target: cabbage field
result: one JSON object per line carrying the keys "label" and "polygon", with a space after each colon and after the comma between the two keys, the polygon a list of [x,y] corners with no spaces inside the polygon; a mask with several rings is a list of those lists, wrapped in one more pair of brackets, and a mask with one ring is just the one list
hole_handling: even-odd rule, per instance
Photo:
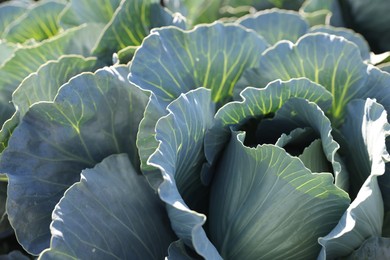
{"label": "cabbage field", "polygon": [[213,259],[390,259],[390,50],[390,2],[382,0],[114,0],[0,0],[0,249],[0,259]]}

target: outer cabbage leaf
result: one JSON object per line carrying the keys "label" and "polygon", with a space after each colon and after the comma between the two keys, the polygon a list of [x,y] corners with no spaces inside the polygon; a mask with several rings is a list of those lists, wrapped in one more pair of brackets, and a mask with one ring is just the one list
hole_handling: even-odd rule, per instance
{"label": "outer cabbage leaf", "polygon": [[96,58],[87,58],[77,55],[63,55],[57,60],[51,60],[41,66],[36,72],[31,74],[26,78],[23,81],[19,87],[15,91],[12,96],[13,103],[19,112],[21,117],[23,117],[31,105],[40,101],[53,101],[60,87],[70,79],[82,72],[87,71],[92,71],[98,68],[99,65]]}
{"label": "outer cabbage leaf", "polygon": [[0,152],[7,146],[8,140],[14,129],[18,124],[29,108],[33,104],[40,101],[53,101],[58,89],[72,77],[84,71],[92,71],[98,68],[98,64],[96,58],[83,58],[82,56],[74,55],[63,55],[57,60],[49,61],[40,67],[37,72],[31,74],[25,79],[22,82],[12,95],[12,100],[16,110],[15,114],[8,120],[4,123],[0,133]]}
{"label": "outer cabbage leaf", "polygon": [[321,249],[316,240],[322,234],[327,234],[337,222],[349,204],[349,199],[347,194],[333,184],[333,178],[331,174],[312,174],[302,163],[298,158],[292,157],[281,148],[271,145],[260,145],[255,148],[250,148],[243,145],[245,134],[233,132],[231,139],[221,159],[212,185],[209,220],[210,233],[211,239],[225,259],[236,259],[243,255],[248,259],[268,258],[273,259],[280,258],[287,259],[310,259],[316,256]]}
{"label": "outer cabbage leaf", "polygon": [[310,28],[311,29],[307,32],[310,33],[321,32],[336,35],[342,37],[356,44],[360,50],[361,56],[364,60],[370,60],[371,57],[370,48],[367,41],[365,40],[363,36],[349,29],[336,27],[328,26],[317,26]]}
{"label": "outer cabbage leaf", "polygon": [[299,77],[305,77],[323,86],[331,92],[333,97],[333,102],[330,115],[335,127],[339,126],[342,122],[346,104],[353,99],[363,96],[368,90],[370,86],[366,85],[367,77],[367,66],[362,60],[360,56],[360,52],[356,45],[348,41],[343,38],[332,35],[320,33],[305,34],[295,45],[289,42],[281,42],[272,48],[268,49],[261,57],[257,68],[244,72],[243,79],[236,91],[242,90],[245,86],[264,87],[267,83],[277,79],[286,80]]}
{"label": "outer cabbage leaf", "polygon": [[193,210],[198,208],[203,212],[207,211],[207,205],[208,192],[202,184],[200,174],[202,166],[205,160],[203,149],[203,144],[205,131],[211,124],[215,110],[215,106],[211,101],[211,97],[210,90],[200,88],[182,95],[168,106],[169,114],[159,120],[156,126],[156,137],[160,143],[158,148],[148,161],[147,163],[160,169],[163,177],[163,181],[159,187],[158,191],[161,199],[167,204],[167,208],[172,227],[179,238],[186,244],[194,249],[198,254],[207,259],[221,259],[218,253],[213,245],[208,239],[202,227],[206,220],[206,216]]}
{"label": "outer cabbage leaf", "polygon": [[59,18],[59,22],[62,27],[67,28],[78,26],[85,23],[98,23],[107,24],[111,19],[122,0],[70,0],[70,2],[64,10]]}
{"label": "outer cabbage leaf", "polygon": [[0,110],[5,112],[0,114],[0,122],[3,123],[6,119],[10,118],[14,111],[12,104],[9,103],[12,93],[29,74],[36,71],[41,65],[50,60],[57,59],[62,55],[67,54],[79,54],[85,56],[90,56],[90,51],[99,34],[101,27],[97,25],[90,24],[71,29],[55,37],[34,46],[21,48],[16,50],[12,58],[10,59],[0,67]]}
{"label": "outer cabbage leaf", "polygon": [[148,35],[153,27],[158,27],[176,24],[180,26],[185,26],[174,21],[175,17],[169,14],[162,8],[157,0],[129,0],[127,1],[122,1],[94,47],[93,54],[110,61],[112,53],[116,52],[129,46],[139,46],[144,38],[144,37]]}
{"label": "outer cabbage leaf", "polygon": [[26,114],[10,138],[7,149],[3,152],[0,163],[0,171],[7,174],[9,179],[7,210],[11,224],[15,229],[19,241],[31,254],[37,254],[49,246],[50,235],[49,226],[51,219],[51,213],[67,188],[79,179],[81,170],[92,167],[110,154],[126,152],[128,154],[133,165],[137,166],[139,161],[135,143],[136,134],[148,97],[145,93],[129,83],[126,79],[128,71],[126,66],[99,69],[95,74],[89,73],[83,73],[73,79],[63,86],[53,102],[40,102],[33,105]]}
{"label": "outer cabbage leaf", "polygon": [[2,36],[2,37],[11,42],[16,42],[23,43],[27,40],[32,39],[39,41],[49,38],[55,35],[59,32],[60,28],[57,22],[58,16],[64,8],[65,4],[61,2],[57,1],[46,1],[35,5],[17,19],[15,20],[6,27]]}
{"label": "outer cabbage leaf", "polygon": [[[215,23],[210,25],[199,26],[189,32],[176,28],[170,27],[152,30],[151,34],[147,37],[136,53],[131,64],[129,77],[130,81],[146,90],[151,90],[155,95],[156,101],[154,107],[161,106],[163,108],[154,108],[154,110],[164,110],[167,105],[181,94],[202,86],[212,90],[212,101],[222,103],[231,99],[233,88],[244,70],[257,64],[261,52],[266,49],[267,43],[254,32],[237,25],[225,25],[221,23]],[[150,118],[148,114],[152,115],[155,113],[145,112],[145,117],[141,123],[140,133],[149,136],[150,139],[138,138],[137,143],[142,161],[142,170],[149,170],[145,161],[150,155],[149,150],[155,150],[158,145],[154,137],[155,118]]]}
{"label": "outer cabbage leaf", "polygon": [[139,175],[125,154],[109,156],[92,169],[84,170],[81,174],[81,180],[70,187],[56,206],[53,213],[53,221],[51,225],[52,236],[50,249],[46,250],[40,255],[40,259],[88,259],[92,257],[98,259],[163,259],[167,254],[167,250],[170,243],[175,237],[170,227],[168,218],[163,204],[147,183],[143,176]]}
{"label": "outer cabbage leaf", "polygon": [[256,66],[261,53],[267,48],[268,44],[254,32],[237,25],[227,25],[217,22],[210,25],[201,25],[190,31],[185,31],[173,27],[154,29],[137,51],[131,64],[129,80],[144,89],[153,91],[159,100],[167,105],[181,94],[198,87],[205,87],[212,90],[212,101],[217,102],[225,102],[231,99],[234,86],[244,69]]}
{"label": "outer cabbage leaf", "polygon": [[238,23],[250,29],[254,30],[266,40],[269,44],[273,45],[282,40],[287,40],[295,42],[309,30],[309,25],[297,12],[284,10],[272,9],[258,12],[254,15],[248,15],[241,18],[236,21]]}
{"label": "outer cabbage leaf", "polygon": [[383,175],[385,171],[385,162],[389,161],[390,157],[386,149],[386,144],[385,139],[390,133],[390,126],[387,121],[387,114],[383,107],[372,100],[368,99],[366,101],[362,100],[357,100],[350,103],[348,112],[346,122],[342,129],[349,145],[348,150],[351,154],[348,158],[352,163],[356,164],[351,173],[359,174],[359,176],[351,176],[351,183],[355,178],[361,183],[362,178],[366,177],[364,183],[350,206],[344,214],[339,223],[327,236],[319,238],[319,243],[323,246],[319,259],[330,259],[349,255],[367,239],[381,235],[384,213],[383,202],[380,189],[378,183],[378,176]]}

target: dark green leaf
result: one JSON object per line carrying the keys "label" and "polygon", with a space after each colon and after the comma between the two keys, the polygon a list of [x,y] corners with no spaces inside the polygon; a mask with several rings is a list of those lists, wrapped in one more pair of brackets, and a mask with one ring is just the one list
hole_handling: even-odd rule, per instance
{"label": "dark green leaf", "polygon": [[202,227],[206,220],[206,216],[202,214],[207,210],[208,189],[203,186],[200,174],[205,158],[203,150],[204,134],[211,124],[215,111],[215,106],[211,101],[211,97],[210,90],[199,88],[181,96],[167,107],[169,114],[159,120],[156,126],[156,138],[160,143],[158,149],[149,159],[147,163],[160,169],[164,180],[158,189],[160,197],[167,204],[167,208],[174,231],[183,242],[194,249],[198,254],[206,258],[215,259],[219,259],[219,254],[206,236],[205,232]]}
{"label": "dark green leaf", "polygon": [[9,178],[9,185],[7,205],[7,210],[11,224],[15,227],[19,241],[30,253],[37,254],[48,247],[50,237],[49,226],[51,219],[51,212],[67,188],[79,179],[81,170],[92,167],[110,154],[127,152],[133,165],[137,166],[139,162],[135,141],[138,128],[148,97],[145,93],[129,83],[126,78],[128,71],[126,66],[100,69],[95,74],[89,73],[84,73],[74,78],[65,85],[61,89],[53,102],[43,102],[37,103],[30,108],[11,137],[7,149],[3,152],[0,163],[1,172],[6,173]]}
{"label": "dark green leaf", "polygon": [[129,160],[126,154],[121,154],[108,157],[91,169],[84,170],[81,174],[81,180],[70,187],[56,206],[53,213],[53,221],[51,225],[52,237],[50,247],[40,255],[40,259],[88,259],[92,257],[96,259],[163,259],[167,254],[168,246],[175,238],[170,226],[168,217],[164,206],[142,175],[139,175]]}
{"label": "dark green leaf", "polygon": [[333,184],[333,178],[331,174],[312,174],[302,163],[298,158],[291,157],[281,148],[271,145],[261,145],[254,148],[244,147],[243,142],[246,135],[234,132],[221,160],[212,185],[209,220],[210,234],[211,239],[225,259],[237,259],[245,255],[245,259],[258,259],[262,258],[273,259],[312,259],[319,253],[320,247],[317,243],[318,237],[329,232],[337,222],[349,204],[349,199],[347,194]]}
{"label": "dark green leaf", "polygon": [[357,100],[350,103],[345,126],[343,128],[344,134],[349,144],[349,159],[357,165],[351,170],[351,174],[362,174],[365,176],[357,176],[351,175],[351,183],[356,181],[362,182],[362,177],[365,177],[356,197],[351,204],[340,220],[338,224],[329,234],[324,237],[319,238],[319,243],[323,246],[319,259],[332,259],[349,255],[364,242],[367,238],[381,235],[384,216],[384,209],[381,191],[378,184],[378,176],[384,175],[385,169],[385,162],[389,161],[390,157],[386,149],[385,139],[390,133],[390,126],[387,121],[386,111],[378,104],[368,98],[366,101],[362,100]]}

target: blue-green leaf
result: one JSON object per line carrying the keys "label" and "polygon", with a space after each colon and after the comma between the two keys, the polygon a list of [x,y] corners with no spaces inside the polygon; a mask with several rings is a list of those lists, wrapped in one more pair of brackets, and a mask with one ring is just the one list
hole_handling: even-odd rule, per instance
{"label": "blue-green leaf", "polygon": [[241,18],[236,22],[248,28],[256,31],[260,35],[271,45],[275,44],[281,40],[287,40],[295,42],[309,30],[309,25],[297,12],[284,10],[274,9],[269,10],[261,11],[253,15],[248,15]]}
{"label": "blue-green leaf", "polygon": [[260,58],[260,54],[265,50],[268,44],[254,32],[237,25],[227,25],[217,22],[210,25],[201,25],[190,31],[184,31],[178,28],[170,27],[152,30],[151,34],[146,38],[141,47],[137,51],[131,64],[129,80],[144,89],[153,91],[161,102],[167,105],[181,94],[198,87],[203,87],[211,89],[213,102],[225,102],[231,99],[234,86],[244,69],[255,66]]}
{"label": "blue-green leaf", "polygon": [[166,203],[169,216],[174,230],[178,237],[186,244],[191,247],[200,255],[206,258],[215,259],[219,258],[219,254],[206,236],[205,232],[202,227],[206,220],[206,216],[202,213],[207,210],[208,202],[208,190],[202,185],[200,173],[205,159],[203,150],[204,134],[211,124],[215,110],[215,105],[211,101],[211,97],[210,90],[201,88],[182,95],[168,106],[169,114],[159,120],[156,126],[156,139],[160,142],[158,148],[154,154],[149,158],[148,163],[160,169],[163,177],[163,181],[159,187],[159,194],[161,199]]}
{"label": "blue-green leaf", "polygon": [[242,83],[243,87],[250,85],[251,86],[263,88],[267,83],[277,79],[286,80],[299,77],[305,77],[323,86],[332,93],[333,98],[333,102],[331,110],[331,118],[337,128],[342,122],[346,104],[353,99],[365,95],[370,86],[366,85],[367,77],[367,65],[362,61],[359,50],[356,45],[340,37],[332,35],[320,33],[307,34],[299,39],[298,43],[281,42],[274,47],[269,49],[262,56],[259,63],[258,68],[248,71],[244,74]]}
{"label": "blue-green leaf", "polygon": [[89,25],[83,25],[79,27],[70,29],[62,34],[52,38],[37,45],[17,49],[11,59],[8,59],[0,68],[0,110],[5,111],[4,113],[0,114],[0,122],[3,123],[6,119],[10,118],[14,111],[13,105],[9,103],[12,94],[22,81],[25,78],[31,73],[37,71],[40,66],[50,60],[57,59],[62,55],[67,54],[77,54],[85,56],[89,56],[93,45],[95,43],[101,29],[101,26],[91,24]]}
{"label": "blue-green leaf", "polygon": [[51,213],[67,188],[79,179],[81,170],[92,167],[110,154],[126,152],[135,168],[139,163],[138,154],[135,143],[138,126],[148,99],[146,94],[128,82],[126,78],[128,71],[126,66],[103,68],[95,73],[83,73],[73,78],[65,85],[61,89],[53,102],[40,102],[33,105],[26,114],[10,138],[7,149],[3,152],[0,163],[0,172],[7,174],[9,179],[7,206],[10,221],[14,228],[20,243],[31,253],[37,254],[49,246]]}
{"label": "blue-green leaf", "polygon": [[317,238],[323,234],[327,234],[337,222],[349,204],[349,199],[347,194],[333,184],[333,178],[331,174],[312,174],[298,158],[292,157],[282,149],[273,145],[260,145],[255,148],[246,147],[243,143],[246,134],[233,132],[231,139],[222,157],[212,185],[209,219],[209,224],[211,240],[215,244],[222,256],[227,259],[237,259],[245,255],[246,259],[258,259],[262,258],[273,259],[312,259],[319,253],[320,247],[317,243]]}
{"label": "blue-green leaf", "polygon": [[31,105],[40,101],[53,101],[57,93],[59,88],[71,78],[84,71],[92,71],[98,68],[98,63],[96,58],[87,58],[77,55],[63,55],[57,60],[53,60],[49,61],[40,67],[36,72],[31,74],[26,78],[23,81],[13,94],[12,99],[14,105],[19,112],[22,118]]}
{"label": "blue-green leaf", "polygon": [[98,68],[98,64],[96,58],[84,58],[78,55],[63,55],[57,60],[48,61],[39,68],[37,72],[31,74],[26,78],[22,82],[12,95],[12,100],[16,110],[15,114],[8,120],[4,123],[0,133],[0,152],[7,146],[8,140],[13,131],[32,104],[42,101],[53,101],[58,91],[58,89],[72,77],[84,71],[92,71]]}
{"label": "blue-green leaf", "polygon": [[[364,100],[353,100],[347,107],[347,116],[345,124],[342,126],[341,130],[346,142],[346,155],[347,165],[353,174],[351,177],[351,187],[350,194],[355,197],[360,188],[373,171],[377,171],[380,169],[374,169],[371,167],[384,167],[383,157],[387,155],[386,143],[385,141],[387,136],[390,135],[390,126],[387,122],[387,113],[381,105],[369,99],[365,102]],[[377,175],[382,175],[382,173]]]}
{"label": "blue-green leaf", "polygon": [[5,39],[11,42],[23,43],[29,39],[33,39],[39,41],[49,38],[55,35],[59,32],[60,28],[57,22],[58,16],[65,6],[66,5],[60,1],[49,1],[43,2],[35,5],[17,19],[15,20],[6,27],[2,36]]}
{"label": "blue-green leaf", "polygon": [[92,257],[98,259],[163,259],[167,254],[168,246],[175,238],[174,234],[171,229],[165,207],[143,176],[138,174],[126,154],[111,155],[93,168],[82,171],[81,180],[70,187],[56,206],[53,212],[53,221],[51,225],[51,231],[52,237],[50,247],[40,255],[40,259],[57,259],[61,258],[78,259],[88,259]]}
{"label": "blue-green leaf", "polygon": [[351,174],[359,174],[360,176],[351,175],[351,182],[357,179],[361,183],[362,177],[366,177],[357,195],[335,228],[329,234],[324,237],[319,238],[319,242],[323,247],[320,255],[320,259],[331,259],[348,255],[361,245],[368,238],[381,235],[384,212],[383,202],[380,189],[378,183],[378,176],[383,175],[385,171],[385,162],[389,161],[390,157],[386,149],[386,144],[385,139],[390,133],[390,126],[387,121],[387,115],[382,106],[369,99],[365,100],[357,100],[350,103],[345,125],[342,129],[349,145],[348,150],[350,154],[348,159],[357,165],[352,169]]}
{"label": "blue-green leaf", "polygon": [[311,28],[308,32],[311,33],[319,32],[331,34],[343,37],[348,40],[356,44],[359,48],[363,60],[370,60],[371,55],[370,52],[370,47],[367,42],[362,35],[361,35],[357,33],[352,30],[340,27],[324,26],[316,26]]}
{"label": "blue-green leaf", "polygon": [[[225,25],[221,23],[215,23],[210,25],[199,26],[190,31],[184,31],[178,28],[170,27],[152,30],[151,34],[146,38],[141,46],[136,52],[131,64],[129,78],[131,82],[146,90],[151,90],[154,94],[153,111],[161,111],[159,115],[165,115],[164,108],[181,94],[202,86],[211,90],[212,96],[212,101],[222,103],[230,101],[235,84],[245,69],[253,66],[257,63],[261,53],[268,44],[254,32],[237,25]],[[156,116],[154,112],[148,112],[140,127],[140,133],[148,138],[138,138],[137,143],[142,161],[142,170],[151,170],[146,167],[146,159],[151,155],[150,151],[154,151],[159,146],[153,137],[155,133]]]}

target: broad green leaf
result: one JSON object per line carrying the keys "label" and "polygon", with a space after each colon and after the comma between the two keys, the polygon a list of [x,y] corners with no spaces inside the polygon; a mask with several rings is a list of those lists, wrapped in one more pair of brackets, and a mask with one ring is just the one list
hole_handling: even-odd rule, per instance
{"label": "broad green leaf", "polygon": [[287,40],[295,42],[309,30],[309,25],[297,12],[284,10],[274,9],[269,10],[261,11],[253,15],[248,15],[241,18],[236,22],[248,28],[256,31],[260,35],[271,45],[275,44],[281,40]]}
{"label": "broad green leaf", "polygon": [[[157,115],[165,116],[164,108],[181,94],[202,86],[211,89],[213,102],[224,103],[231,99],[234,86],[244,70],[257,64],[260,55],[267,45],[255,32],[247,30],[238,25],[225,25],[221,23],[215,23],[210,25],[199,26],[190,31],[184,31],[178,28],[170,27],[152,30],[151,34],[146,37],[141,47],[137,50],[130,66],[129,80],[143,89],[151,91],[155,94],[153,103],[147,111],[161,111]],[[158,118],[154,112],[147,112],[139,130],[146,138],[138,138],[137,143],[142,161],[142,170],[151,170],[146,167],[146,159],[152,154],[148,151],[154,151],[158,145],[153,136],[155,132],[155,125]]]}
{"label": "broad green leaf", "polygon": [[23,43],[27,40],[32,39],[39,41],[49,38],[57,34],[60,29],[57,20],[60,13],[64,8],[66,4],[56,1],[49,1],[45,2],[39,3],[31,8],[26,13],[22,15],[11,23],[6,27],[2,36],[5,39],[11,42]]}
{"label": "broad green leaf", "polygon": [[210,236],[213,243],[225,259],[237,259],[244,255],[249,259],[258,259],[262,258],[273,259],[312,259],[318,254],[321,248],[317,243],[317,238],[323,234],[327,234],[335,225],[349,204],[349,199],[347,194],[333,184],[333,178],[331,174],[312,174],[302,163],[298,158],[292,157],[282,149],[273,145],[260,145],[255,148],[250,148],[243,145],[245,134],[233,131],[231,139],[222,157],[212,185],[209,219]]}
{"label": "broad green leaf", "polygon": [[205,139],[205,153],[209,164],[212,165],[220,152],[229,139],[230,133],[229,127],[234,126],[238,128],[252,118],[256,118],[256,120],[260,120],[268,115],[275,113],[289,99],[293,97],[300,97],[317,103],[325,110],[330,107],[332,99],[331,94],[323,87],[307,79],[295,79],[285,82],[278,80],[272,82],[265,87],[259,89],[248,87],[240,93],[241,101],[230,102],[219,110],[216,115],[212,128],[207,133]]}
{"label": "broad green leaf", "polygon": [[129,80],[144,89],[153,91],[161,102],[168,104],[180,95],[198,87],[205,87],[212,90],[212,101],[223,103],[231,99],[234,86],[244,69],[256,66],[262,52],[266,49],[267,43],[254,32],[246,30],[242,27],[237,25],[227,25],[217,22],[210,25],[201,25],[190,31],[184,31],[178,28],[170,27],[152,30],[151,34],[146,38],[141,47],[137,51],[131,64]]}
{"label": "broad green leaf", "polygon": [[28,4],[26,3],[14,1],[10,1],[10,2],[1,3],[0,6],[0,35],[1,37],[6,27],[24,13],[28,10]]}
{"label": "broad green leaf", "polygon": [[298,43],[281,42],[263,54],[258,65],[258,68],[245,72],[241,83],[244,87],[249,85],[262,88],[269,82],[277,79],[286,80],[299,77],[305,77],[323,86],[332,93],[333,98],[333,102],[330,115],[335,127],[339,126],[343,121],[343,117],[347,103],[353,99],[363,96],[371,86],[366,85],[367,75],[367,65],[362,61],[359,50],[356,45],[348,41],[341,37],[322,33],[315,33],[313,34],[307,34],[299,39]]}
{"label": "broad green leaf", "polygon": [[60,87],[64,84],[72,77],[84,71],[92,71],[98,68],[98,64],[96,58],[84,58],[78,55],[63,55],[57,60],[48,61],[39,68],[37,72],[31,74],[24,80],[22,82],[12,95],[12,100],[16,110],[15,114],[8,120],[4,123],[0,133],[0,152],[4,150],[13,131],[32,104],[42,101],[53,101]]}
{"label": "broad green leaf", "polygon": [[10,58],[11,58],[14,53],[18,47],[14,44],[10,43],[0,40],[0,66],[1,66]]}
{"label": "broad green leaf", "polygon": [[[157,0],[130,0],[128,1],[122,1],[102,34],[94,47],[93,54],[107,60],[111,60],[112,53],[114,53],[129,46],[133,46],[133,47],[141,45],[142,41],[150,32],[153,27],[158,27],[170,25],[173,25],[174,16],[170,15],[162,8]],[[166,19],[167,17],[171,19]]]}
{"label": "broad green leaf", "polygon": [[200,174],[205,159],[203,148],[204,134],[211,124],[215,111],[215,105],[211,101],[211,97],[210,90],[200,88],[181,95],[167,107],[169,114],[158,121],[156,127],[156,138],[159,142],[158,149],[151,156],[147,163],[161,170],[163,181],[159,187],[158,191],[161,199],[166,203],[168,212],[173,229],[179,238],[187,245],[191,247],[200,255],[207,259],[219,259],[220,257],[218,253],[206,236],[205,232],[202,227],[206,220],[206,216],[202,213],[207,211],[208,201],[208,190],[201,182],[201,178]]}
{"label": "broad green leaf", "polygon": [[53,101],[58,91],[58,89],[70,79],[80,73],[86,71],[92,71],[98,68],[98,64],[96,58],[87,58],[77,55],[63,55],[57,60],[51,60],[41,66],[36,72],[31,74],[26,78],[23,81],[13,94],[12,99],[14,105],[20,113],[20,117],[23,117],[31,105],[40,101]]}
{"label": "broad green leaf", "polygon": [[388,259],[390,255],[390,238],[384,237],[373,237],[368,239],[357,249],[350,255],[346,258],[349,259]]}
{"label": "broad green leaf", "polygon": [[316,26],[311,28],[308,32],[309,33],[321,32],[336,35],[342,37],[356,44],[360,50],[361,56],[364,60],[370,60],[371,55],[370,52],[370,47],[367,42],[362,35],[359,34],[349,29],[329,26]]}
{"label": "broad green leaf", "polygon": [[40,66],[50,60],[57,60],[61,55],[70,54],[77,54],[85,56],[89,56],[93,45],[98,37],[101,26],[90,24],[71,29],[59,35],[37,45],[17,49],[11,59],[10,59],[0,67],[0,92],[1,96],[0,105],[0,110],[4,111],[0,116],[1,123],[10,118],[14,111],[13,105],[9,103],[12,94],[22,81],[25,78],[31,73],[37,71]]}
{"label": "broad green leaf", "polygon": [[3,153],[0,162],[1,172],[6,173],[9,179],[9,184],[7,204],[7,211],[20,243],[32,254],[37,254],[49,246],[50,235],[49,226],[51,219],[51,213],[67,188],[79,179],[81,170],[92,167],[106,157],[113,154],[126,152],[135,168],[139,163],[138,154],[135,144],[136,134],[148,97],[145,93],[129,83],[126,78],[128,71],[126,66],[120,66],[101,69],[94,73],[85,72],[73,78],[61,88],[53,102],[38,102],[31,107],[13,133],[6,149]]}
{"label": "broad green leaf", "polygon": [[[351,163],[356,163],[355,167],[351,170],[351,174],[356,174],[364,175],[365,179],[357,195],[335,228],[329,234],[324,237],[319,238],[319,243],[323,246],[319,259],[332,259],[349,255],[357,248],[368,238],[381,235],[384,215],[384,210],[382,197],[378,182],[378,176],[383,175],[385,171],[385,162],[389,161],[390,157],[386,149],[385,139],[390,133],[390,126],[387,121],[387,117],[386,112],[381,105],[372,100],[368,99],[366,101],[362,100],[357,100],[350,103],[348,112],[346,122],[342,129],[349,145],[348,150],[351,154],[347,156]],[[362,177],[351,175],[351,183],[353,184],[356,179],[361,182]]]}
{"label": "broad green leaf", "polygon": [[107,24],[111,19],[122,0],[70,0],[70,2],[64,10],[59,19],[59,22],[62,27],[67,28],[78,26],[85,23],[98,23]]}
{"label": "broad green leaf", "polygon": [[92,257],[98,259],[163,259],[167,254],[168,245],[176,238],[170,227],[169,220],[164,206],[155,193],[150,187],[143,176],[138,174],[126,154],[111,155],[94,167],[81,172],[81,180],[70,187],[56,206],[53,212],[53,221],[51,225],[52,238],[50,248],[42,252],[39,259],[57,259],[61,258],[76,259],[88,259]]}

